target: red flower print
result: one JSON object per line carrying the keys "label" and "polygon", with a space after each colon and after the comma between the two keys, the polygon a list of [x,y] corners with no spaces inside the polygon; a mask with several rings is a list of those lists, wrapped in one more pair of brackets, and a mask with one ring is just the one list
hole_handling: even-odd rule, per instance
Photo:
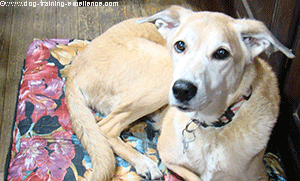
{"label": "red flower print", "polygon": [[50,171],[51,173],[50,178],[51,176],[51,180],[56,181],[64,180],[63,179],[67,171],[66,170],[71,164],[71,160],[74,158],[75,154],[75,149],[73,144],[71,141],[71,137],[72,133],[68,132],[59,131],[51,134],[51,136],[54,140],[54,144],[53,142],[50,146],[49,144],[49,149],[53,151],[50,155],[46,163],[42,165],[41,166],[37,171],[37,174],[42,177],[45,177],[49,172]]}
{"label": "red flower print", "polygon": [[20,101],[19,101],[17,109],[17,124],[27,116],[25,116],[26,102],[31,102],[34,106],[34,110],[31,116],[33,122],[36,123],[42,116],[47,115],[53,115],[54,110],[57,106],[57,104],[51,99],[47,97],[33,94],[32,92],[28,91],[29,92],[25,92],[25,93]]}
{"label": "red flower print", "polygon": [[41,39],[35,39],[29,46],[28,50],[26,54],[26,58],[27,57],[35,52],[35,51],[41,44],[49,49],[55,48],[54,47],[58,44],[67,44],[69,43],[69,39],[45,39],[39,40]]}
{"label": "red flower print", "polygon": [[62,90],[64,83],[60,78],[54,78],[56,79],[52,79],[52,81],[47,84],[46,84],[45,80],[32,80],[27,82],[28,90],[34,94],[37,95],[42,95],[48,97],[52,99],[59,99],[63,92]]}
{"label": "red flower print", "polygon": [[36,171],[39,176],[43,178],[49,176],[49,170],[51,173],[50,178],[51,176],[51,181],[62,181],[67,171],[66,170],[71,164],[71,160],[65,160],[56,154],[52,154],[54,155],[51,155],[45,164],[44,164]]}
{"label": "red flower print", "polygon": [[40,61],[32,64],[28,66],[23,75],[23,79],[22,79],[19,97],[19,102],[17,110],[17,123],[25,118],[26,102],[30,102],[35,105],[34,111],[32,116],[33,122],[37,122],[41,117],[47,114],[53,115],[54,110],[57,106],[53,99],[59,99],[63,93],[63,89],[64,83],[58,76],[58,68],[54,66],[55,65],[46,61]]}
{"label": "red flower print", "polygon": [[50,52],[48,48],[49,47],[47,47],[42,44],[40,44],[38,48],[34,47],[37,49],[33,50],[33,53],[27,56],[25,62],[25,68],[26,68],[33,63],[36,63],[34,62],[39,61],[44,59],[48,59],[50,56]]}
{"label": "red flower print", "polygon": [[16,149],[17,139],[19,139],[18,132],[19,134],[19,132],[18,128],[17,128],[13,130],[13,142],[11,150],[13,152],[18,152],[17,147]]}
{"label": "red flower print", "polygon": [[26,171],[30,171],[35,169],[35,168],[40,166],[43,165],[48,158],[48,153],[46,149],[45,148],[47,144],[46,140],[38,136],[34,136],[30,138],[23,138],[19,141],[21,142],[20,149],[19,153],[11,160],[8,178],[8,180],[17,180],[22,179],[22,177],[26,175]]}
{"label": "red flower print", "polygon": [[55,151],[50,154],[56,154],[63,158],[63,159],[70,160],[74,158],[75,154],[75,150],[74,145],[71,140],[72,132],[60,131],[58,131],[53,133],[52,132],[51,137],[56,141],[50,145],[49,148],[49,149]]}
{"label": "red flower print", "polygon": [[54,79],[58,78],[58,67],[55,66],[55,64],[47,62],[48,61],[38,61],[31,64],[24,70],[23,76],[21,84],[24,84],[22,85],[27,86],[29,81],[36,80],[45,80],[46,83],[48,83]]}
{"label": "red flower print", "polygon": [[66,99],[64,98],[62,99],[61,100],[61,104],[59,108],[55,110],[54,114],[58,116],[59,118],[58,120],[64,130],[68,131],[72,131],[72,129],[70,117],[69,112],[67,106]]}
{"label": "red flower print", "polygon": [[178,178],[173,175],[165,175],[164,177],[165,181],[185,181],[182,179]]}
{"label": "red flower print", "polygon": [[23,181],[48,181],[50,176],[49,175],[48,173],[45,177],[41,177],[35,172],[31,172],[31,174]]}

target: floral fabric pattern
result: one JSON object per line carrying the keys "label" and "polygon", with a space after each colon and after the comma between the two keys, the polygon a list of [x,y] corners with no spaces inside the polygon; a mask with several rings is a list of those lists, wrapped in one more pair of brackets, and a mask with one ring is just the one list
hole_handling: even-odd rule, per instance
{"label": "floral fabric pattern", "polygon": [[[92,172],[92,164],[90,158],[73,132],[64,93],[65,79],[62,74],[61,70],[72,61],[75,56],[82,51],[89,43],[89,41],[73,39],[43,39],[45,40],[35,39],[29,46],[22,72],[22,77],[20,85],[13,136],[10,161],[7,176],[7,180],[12,181],[76,181],[85,181]],[[157,163],[160,169],[164,174],[164,180],[171,181],[179,181],[183,179],[168,171],[160,161],[156,146],[159,133],[152,128],[151,121],[146,118],[142,118],[129,129],[124,131],[121,136],[124,141],[143,154],[147,156]],[[132,166],[120,157],[116,156],[117,164],[116,174],[112,181],[140,181],[145,180],[137,174]],[[276,171],[277,156],[270,154],[265,162],[270,173],[270,181],[279,178],[278,180],[285,180],[283,170]],[[95,113],[95,119],[101,120],[102,115]]]}

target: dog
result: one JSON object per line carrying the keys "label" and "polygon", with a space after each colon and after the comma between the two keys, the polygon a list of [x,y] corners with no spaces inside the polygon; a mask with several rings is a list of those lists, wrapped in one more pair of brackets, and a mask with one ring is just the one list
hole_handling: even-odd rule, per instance
{"label": "dog", "polygon": [[[139,153],[121,140],[118,135],[133,122],[146,115],[154,115],[153,119],[162,124],[161,133],[158,142],[158,149],[162,162],[171,170],[186,180],[194,181],[223,180],[267,180],[268,176],[262,158],[273,127],[278,116],[280,99],[276,76],[269,65],[263,60],[257,57],[263,52],[269,54],[276,51],[280,51],[290,58],[294,57],[291,51],[279,42],[270,32],[263,23],[255,20],[239,19],[234,19],[222,13],[208,12],[194,12],[179,6],[172,6],[165,10],[146,18],[126,20],[114,26],[90,43],[84,51],[74,58],[73,63],[64,70],[67,75],[65,91],[73,129],[75,133],[90,156],[93,164],[93,170],[90,180],[109,180],[115,173],[115,163],[114,152],[134,166],[138,174],[151,179],[161,178],[162,174],[155,163],[149,158]],[[104,119],[97,123],[91,111],[96,110],[106,115]]]}

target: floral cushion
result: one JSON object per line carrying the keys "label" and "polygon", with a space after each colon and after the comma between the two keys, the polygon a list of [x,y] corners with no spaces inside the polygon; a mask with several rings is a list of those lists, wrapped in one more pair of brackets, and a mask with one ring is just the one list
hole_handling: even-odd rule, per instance
{"label": "floral cushion", "polygon": [[[13,140],[11,150],[11,155],[7,178],[9,180],[58,180],[56,181],[64,180],[68,181],[81,180],[86,180],[92,171],[92,164],[90,158],[86,152],[82,147],[77,137],[73,133],[64,93],[65,78],[61,75],[60,70],[70,63],[74,57],[88,45],[89,41],[82,40],[56,39],[47,39],[43,40],[36,40],[29,46],[25,61],[20,87],[18,99],[16,119],[13,134]],[[179,180],[168,172],[166,168],[160,163],[156,149],[156,145],[158,133],[153,130],[151,126],[150,121],[144,118],[129,130],[123,132],[122,137],[124,141],[131,145],[140,152],[148,156],[158,163],[161,170],[164,172],[166,180]],[[143,178],[137,175],[133,167],[121,158],[116,156],[117,164],[117,171],[114,180],[123,180],[134,181],[143,180]],[[95,118],[98,119],[101,115],[95,112]]]}
{"label": "floral cushion", "polygon": [[[31,181],[46,181],[50,180],[57,181],[73,181],[77,180],[82,181],[86,180],[93,170],[90,158],[74,134],[72,130],[64,93],[65,77],[61,75],[60,70],[70,63],[74,57],[84,49],[89,43],[89,41],[73,39],[46,39],[42,40],[36,39],[29,46],[22,72],[22,76],[18,99],[16,117],[13,133],[13,139],[10,152],[11,152],[6,175],[7,180],[12,181],[18,181],[22,180]],[[129,129],[124,131],[121,136],[124,141],[129,144],[141,153],[146,155],[156,162],[161,170],[164,174],[164,180],[175,181],[183,180],[174,174],[169,172],[160,161],[156,148],[157,139],[159,133],[153,130],[151,125],[151,121],[146,118],[143,118]],[[120,157],[116,156],[117,164],[116,176],[111,180],[116,181],[139,181],[144,179],[135,173],[135,169]],[[278,164],[279,162],[277,157],[271,154],[266,157],[265,162],[270,174],[270,180],[285,180],[283,171]],[[98,119],[103,116],[95,112],[95,118]]]}

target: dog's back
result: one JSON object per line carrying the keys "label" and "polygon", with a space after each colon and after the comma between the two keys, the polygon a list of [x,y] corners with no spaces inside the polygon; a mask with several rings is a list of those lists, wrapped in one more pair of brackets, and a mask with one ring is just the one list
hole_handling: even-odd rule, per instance
{"label": "dog's back", "polygon": [[[132,122],[141,117],[154,111],[168,102],[168,91],[172,76],[172,63],[166,47],[165,46],[165,41],[157,31],[154,25],[149,23],[140,25],[136,23],[136,19],[130,19],[116,25],[90,43],[85,50],[75,57],[72,63],[65,71],[67,75],[66,88],[66,97],[71,118],[73,130],[92,159],[93,167],[93,172],[91,180],[108,180],[113,176],[115,169],[115,160],[112,147],[116,153],[120,147],[119,138],[113,139],[109,137],[118,137],[121,131]],[[103,114],[108,115],[106,118],[97,124],[91,111],[92,109],[99,111]],[[121,123],[120,127],[110,120],[115,118]],[[114,141],[109,144],[107,138]],[[160,175],[159,170],[155,175]],[[140,172],[147,172],[147,170],[143,170]],[[132,110],[132,114],[127,112]]]}

